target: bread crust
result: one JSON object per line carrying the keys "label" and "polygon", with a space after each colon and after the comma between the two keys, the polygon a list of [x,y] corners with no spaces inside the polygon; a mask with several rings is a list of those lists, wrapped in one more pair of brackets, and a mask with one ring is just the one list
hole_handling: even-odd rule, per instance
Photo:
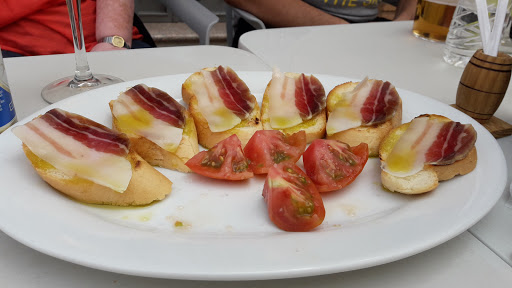
{"label": "bread crust", "polygon": [[[434,190],[438,185],[440,181],[446,181],[458,175],[464,175],[469,173],[475,169],[477,162],[477,152],[476,147],[473,147],[465,158],[448,165],[435,165],[425,164],[423,170],[413,175],[405,177],[398,177],[390,174],[381,169],[381,180],[384,187],[389,190],[394,192],[398,192],[406,194],[420,194]],[[406,123],[393,129],[384,139],[379,151],[379,156],[381,161],[385,161],[395,143],[407,129],[409,123]],[[452,121],[444,116],[436,115],[423,115],[419,117],[430,117],[447,121]]]}
{"label": "bread crust", "polygon": [[[182,96],[184,101],[188,106],[188,110],[194,121],[196,126],[198,141],[200,145],[208,149],[212,148],[216,144],[234,134],[236,134],[244,147],[255,132],[263,129],[261,122],[260,109],[256,98],[251,94],[252,97],[255,104],[253,109],[249,116],[234,127],[225,131],[217,132],[211,131],[207,121],[199,109],[197,99],[192,89],[192,79],[196,77],[203,77],[200,72],[195,72],[182,84]],[[217,68],[204,68],[207,70],[212,70]]]}
{"label": "bread crust", "polygon": [[458,175],[465,175],[473,171],[476,166],[477,162],[477,151],[475,147],[473,148],[464,159],[457,161],[452,164],[448,165],[429,165],[437,175],[439,181],[443,181],[451,179]]}
{"label": "bread crust", "polygon": [[[394,128],[400,125],[402,121],[402,101],[400,100],[397,109],[392,118],[385,122],[371,126],[361,126],[338,132],[334,134],[325,136],[328,139],[338,140],[355,147],[361,143],[368,143],[369,157],[375,157],[379,155],[379,146],[385,136]],[[347,82],[337,86],[330,91],[327,97],[327,115],[329,116],[334,109],[337,102],[338,95],[353,90],[359,82]]]}
{"label": "bread crust", "polygon": [[[327,118],[326,113],[327,110],[325,108],[321,110],[318,114],[312,117],[312,118],[292,127],[281,129],[274,129],[271,125],[269,113],[269,92],[271,81],[267,85],[262,99],[261,116],[261,120],[264,130],[278,130],[286,134],[292,134],[298,132],[302,130],[306,132],[306,139],[307,143],[311,143],[314,139],[322,139],[325,135]],[[297,73],[286,73],[287,76],[298,77],[301,75]]]}
{"label": "bread crust", "polygon": [[75,176],[71,177],[63,173],[47,162],[37,156],[23,143],[23,149],[27,157],[40,177],[52,187],[71,198],[84,203],[121,206],[131,206],[146,205],[158,200],[164,199],[172,191],[172,182],[141,158],[135,151],[131,150],[127,156],[132,166],[132,177],[128,186],[124,193],[117,192],[109,188],[86,179]]}
{"label": "bread crust", "polygon": [[113,129],[126,134],[130,140],[132,149],[151,165],[187,173],[192,171],[184,164],[199,151],[196,127],[193,119],[188,111],[184,110],[185,125],[183,131],[182,138],[176,150],[172,152],[164,149],[158,145],[144,137],[128,133],[127,133],[120,128],[119,122],[112,112],[114,100],[109,102],[110,109],[112,114],[112,121]]}
{"label": "bread crust", "polygon": [[399,192],[405,194],[420,194],[434,190],[438,186],[439,182],[437,175],[432,169],[426,168],[424,170],[420,171],[416,174],[405,177],[397,177],[388,173],[382,169],[381,174],[381,181],[383,186],[387,189],[393,192]]}

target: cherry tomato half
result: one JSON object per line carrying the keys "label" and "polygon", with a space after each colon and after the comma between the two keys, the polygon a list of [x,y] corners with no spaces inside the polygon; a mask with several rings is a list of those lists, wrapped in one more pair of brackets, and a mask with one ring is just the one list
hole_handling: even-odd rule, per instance
{"label": "cherry tomato half", "polygon": [[254,175],[249,166],[248,161],[244,156],[239,138],[234,134],[218,143],[208,151],[201,151],[184,164],[194,172],[210,178],[230,180],[243,180],[253,177]]}
{"label": "cherry tomato half", "polygon": [[266,202],[269,217],[274,224],[282,230],[298,232],[311,230],[321,224],[325,217],[325,210],[322,199],[314,184],[307,176],[297,165],[289,163],[284,163],[270,167],[263,189],[263,196]]}
{"label": "cherry tomato half", "polygon": [[354,181],[363,169],[368,159],[368,144],[362,143],[357,146],[352,147],[340,141],[334,140],[317,139],[312,142],[303,155],[303,160],[306,173],[312,180],[315,184],[319,192],[325,192],[337,190],[347,186]]}
{"label": "cherry tomato half", "polygon": [[266,174],[272,165],[285,162],[296,163],[304,152],[306,147],[306,133],[302,131],[289,135],[287,135],[277,130],[259,130],[253,135],[244,148],[244,154],[250,160],[249,164],[252,170],[256,174]]}

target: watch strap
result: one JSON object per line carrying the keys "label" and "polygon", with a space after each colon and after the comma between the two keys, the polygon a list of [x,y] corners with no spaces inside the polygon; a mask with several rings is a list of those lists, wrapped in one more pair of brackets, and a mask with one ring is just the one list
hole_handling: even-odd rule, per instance
{"label": "watch strap", "polygon": [[100,43],[108,43],[116,47],[130,49],[130,47],[126,42],[123,37],[115,35],[111,36],[108,36],[103,38],[98,41]]}

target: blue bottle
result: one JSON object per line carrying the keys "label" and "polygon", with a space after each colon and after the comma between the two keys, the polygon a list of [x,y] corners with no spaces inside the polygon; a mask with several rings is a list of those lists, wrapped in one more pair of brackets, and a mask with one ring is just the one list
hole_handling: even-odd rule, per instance
{"label": "blue bottle", "polygon": [[2,56],[1,49],[0,50],[0,133],[7,129],[10,126],[16,122],[16,113],[14,107],[14,103],[13,103],[8,83]]}

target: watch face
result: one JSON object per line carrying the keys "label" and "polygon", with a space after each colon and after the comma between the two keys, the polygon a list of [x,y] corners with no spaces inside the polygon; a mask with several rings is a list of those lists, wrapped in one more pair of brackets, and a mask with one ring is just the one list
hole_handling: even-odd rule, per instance
{"label": "watch face", "polygon": [[123,38],[122,38],[118,36],[114,36],[112,40],[112,43],[114,46],[122,48],[124,46],[124,42]]}

